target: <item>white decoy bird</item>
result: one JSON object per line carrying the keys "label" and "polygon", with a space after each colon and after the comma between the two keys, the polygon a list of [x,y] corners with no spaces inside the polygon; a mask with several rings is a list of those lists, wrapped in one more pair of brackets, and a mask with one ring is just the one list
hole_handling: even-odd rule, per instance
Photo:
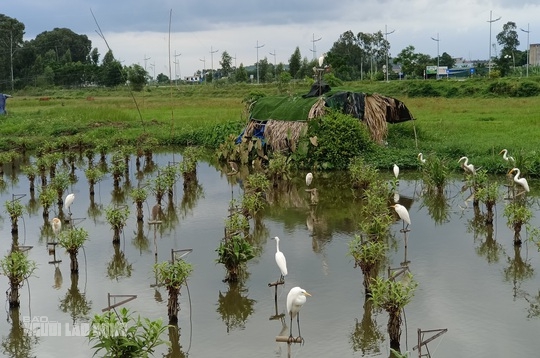
{"label": "white decoy bird", "polygon": [[292,332],[293,319],[296,315],[297,319],[298,331],[298,335],[301,339],[300,327],[299,322],[299,312],[302,307],[305,303],[307,299],[306,295],[307,296],[312,296],[308,292],[300,287],[293,287],[289,292],[287,296],[287,312],[290,316],[290,333],[289,338],[290,342],[293,339]]}
{"label": "white decoy bird", "polygon": [[425,164],[426,163],[426,159],[424,159],[423,154],[424,153],[419,153],[418,156],[417,156],[421,164]]}
{"label": "white decoy bird", "polygon": [[319,67],[322,67],[324,63],[324,60],[326,56],[326,53],[324,53],[319,57],[318,61]]}
{"label": "white decoy bird", "polygon": [[55,217],[51,221],[52,229],[55,236],[56,238],[61,230],[62,224],[61,225],[61,220]]}
{"label": "white decoy bird", "polygon": [[313,175],[310,171],[309,173],[307,173],[305,178],[306,184],[309,187],[311,184],[313,179]]}
{"label": "white decoy bird", "polygon": [[393,172],[396,179],[398,179],[399,173],[399,168],[395,163],[393,166]]}
{"label": "white decoy bird", "polygon": [[74,201],[75,197],[74,193],[71,193],[67,195],[64,201],[64,208],[68,210],[69,214],[71,214],[71,212],[70,208]]}
{"label": "white decoy bird", "polygon": [[280,282],[284,282],[284,277],[287,276],[288,272],[286,263],[286,259],[284,255],[280,250],[279,247],[279,243],[280,239],[277,236],[273,238],[276,242],[276,247],[275,260],[277,265],[280,270],[281,274],[279,283]]}
{"label": "white decoy bird", "polygon": [[510,156],[508,156],[508,152],[507,149],[502,149],[500,153],[498,155],[503,154],[503,159],[508,162],[515,163],[515,161],[514,157]]}
{"label": "white decoy bird", "polygon": [[[461,163],[462,168],[468,173],[474,175],[476,174],[476,171],[474,165],[468,163],[468,158],[464,156],[458,160],[458,163]],[[460,162],[464,160],[464,162],[462,163]]]}
{"label": "white decoy bird", "polygon": [[524,178],[520,178],[520,169],[516,168],[512,168],[508,173],[509,174],[516,172],[516,173],[513,179],[515,183],[521,186],[525,191],[525,192],[529,192],[530,190],[527,180]]}
{"label": "white decoy bird", "polygon": [[[393,207],[400,218],[403,222],[403,227],[402,231],[405,232],[410,224],[411,224],[411,220],[408,211],[403,205],[399,204],[395,204],[390,207]],[[404,226],[406,222],[407,226]]]}

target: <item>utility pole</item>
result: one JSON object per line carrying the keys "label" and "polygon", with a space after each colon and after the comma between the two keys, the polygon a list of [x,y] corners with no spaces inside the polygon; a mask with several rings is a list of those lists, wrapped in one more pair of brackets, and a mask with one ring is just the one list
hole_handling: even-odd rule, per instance
{"label": "utility pole", "polygon": [[276,61],[276,52],[274,49],[274,53],[270,52],[269,54],[273,56],[274,58],[274,70],[276,79],[277,81],[277,76]]}
{"label": "utility pole", "polygon": [[[177,54],[175,49],[175,56],[174,54],[175,62],[174,60],[175,68],[175,81],[178,85],[178,81],[179,75],[177,75],[177,67],[178,69],[178,74],[180,74],[179,66],[179,61],[175,59],[180,56],[181,56],[181,53]],[[180,76],[181,78],[181,75]]]}
{"label": "utility pole", "polygon": [[390,32],[388,32],[387,27],[387,25],[385,25],[385,34],[384,32],[386,45],[387,46],[386,51],[386,82],[390,81],[389,80],[389,70],[390,72],[389,63],[389,58],[388,51],[389,45],[387,39],[387,35],[391,34],[395,32],[395,29]]}
{"label": "utility pole", "polygon": [[431,37],[431,39],[437,42],[437,64],[436,79],[439,79],[439,65],[440,61],[439,50],[439,41],[440,41],[439,37],[439,33],[437,33],[437,38],[435,38]]}
{"label": "utility pole", "polygon": [[211,78],[213,82],[213,54],[219,51],[220,50],[216,50],[214,51],[211,45],[211,52],[210,50],[211,58]]}
{"label": "utility pole", "polygon": [[145,56],[144,59],[144,63],[145,77],[147,74],[147,61],[152,58],[150,57],[146,57],[146,55],[143,56]]}
{"label": "utility pole", "polygon": [[529,43],[529,35],[530,31],[529,28],[529,24],[528,22],[527,30],[520,28],[520,30],[526,33],[527,33],[527,58],[526,73],[526,77],[530,76],[529,75],[529,50],[530,52]]}
{"label": "utility pole", "polygon": [[259,84],[259,59],[258,52],[259,48],[261,48],[265,46],[264,44],[259,46],[258,41],[257,39],[257,46],[256,44],[257,54],[256,70],[257,76],[257,84]]}
{"label": "utility pole", "polygon": [[488,75],[490,74],[491,68],[491,62],[492,58],[491,53],[491,35],[492,23],[497,21],[501,19],[501,17],[499,17],[496,19],[492,19],[492,12],[490,9],[490,20],[488,20],[489,24],[490,24],[489,39],[489,51],[488,70]]}
{"label": "utility pole", "polygon": [[321,37],[317,39],[316,40],[313,33],[312,42],[312,49],[309,49],[312,51],[313,55],[313,60],[316,60],[317,56],[316,55],[316,51],[315,42],[317,42],[321,40],[323,38]]}
{"label": "utility pole", "polygon": [[206,66],[205,57],[202,57],[204,58],[199,60],[203,62],[203,65],[202,76],[205,82],[206,85],[206,78],[205,74]]}

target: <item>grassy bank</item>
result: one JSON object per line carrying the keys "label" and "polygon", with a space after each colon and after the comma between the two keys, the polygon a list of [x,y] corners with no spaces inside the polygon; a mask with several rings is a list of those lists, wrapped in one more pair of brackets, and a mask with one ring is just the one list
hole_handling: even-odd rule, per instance
{"label": "grassy bank", "polygon": [[[215,149],[229,134],[239,134],[246,121],[242,100],[255,91],[269,95],[306,93],[309,89],[309,82],[280,88],[274,85],[261,85],[183,86],[171,88],[149,88],[143,92],[131,93],[125,89],[51,90],[46,91],[30,90],[16,94],[6,103],[10,115],[0,118],[0,150],[7,151],[23,145],[31,150],[36,149],[44,143],[70,139],[77,142],[92,142],[107,141],[109,145],[134,143],[142,137],[156,137],[162,146],[200,145]],[[511,97],[477,94],[488,93],[490,88],[517,88],[525,82],[505,86],[473,82],[463,83],[434,81],[428,84],[433,97],[418,97],[416,93],[402,94],[414,88],[425,90],[427,83],[397,81],[393,83],[356,83],[348,85],[356,91],[381,94],[395,97],[403,101],[417,120],[389,126],[388,146],[368,154],[368,160],[380,168],[390,168],[394,162],[404,168],[416,168],[416,153],[435,153],[448,158],[452,166],[458,171],[457,159],[465,154],[476,165],[500,173],[508,169],[497,154],[506,147],[512,155],[527,161],[527,171],[533,175],[540,175],[540,160],[537,153],[540,122],[537,118],[540,111],[540,97]],[[441,93],[457,93],[453,88],[477,88],[475,96],[441,96]]]}

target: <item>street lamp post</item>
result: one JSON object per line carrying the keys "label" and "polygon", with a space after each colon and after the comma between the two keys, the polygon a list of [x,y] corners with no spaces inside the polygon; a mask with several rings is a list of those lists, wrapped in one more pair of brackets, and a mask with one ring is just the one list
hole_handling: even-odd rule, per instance
{"label": "street lamp post", "polygon": [[491,33],[492,23],[497,21],[501,19],[501,17],[499,17],[496,19],[492,19],[492,11],[490,11],[490,20],[488,20],[489,24],[490,24],[489,37],[489,50],[488,75],[490,74],[491,68],[491,46]]}
{"label": "street lamp post", "polygon": [[277,75],[276,60],[276,51],[274,50],[273,54],[272,52],[268,53],[274,57],[274,70],[276,79],[277,81]]}
{"label": "street lamp post", "polygon": [[529,26],[529,22],[526,30],[520,28],[520,30],[526,33],[527,33],[527,56],[526,73],[526,77],[530,76],[529,75],[529,50],[530,52],[529,45],[529,32],[530,34]]}
{"label": "street lamp post", "polygon": [[[179,64],[179,60],[178,62],[177,57],[181,56],[181,52],[180,54],[176,54],[176,49],[175,52],[175,56],[174,54],[175,62],[174,60],[175,68],[175,81],[178,86],[178,79],[179,77],[177,73],[177,69]],[[180,72],[179,69],[178,72]]]}
{"label": "street lamp post", "polygon": [[384,36],[385,34],[386,47],[387,45],[386,52],[386,82],[390,81],[389,80],[389,72],[390,70],[389,66],[389,62],[388,47],[389,47],[387,39],[387,35],[391,34],[396,31],[394,30],[393,30],[390,32],[387,31],[387,25],[385,25],[385,31]]}
{"label": "street lamp post", "polygon": [[203,69],[201,74],[206,84],[206,78],[205,74],[206,66],[205,57],[202,57],[204,58],[199,60],[202,62],[203,62]]}
{"label": "street lamp post", "polygon": [[210,50],[211,58],[211,79],[213,82],[213,54],[219,51],[220,50],[217,50],[213,51],[212,45],[211,47],[211,52]]}
{"label": "street lamp post", "polygon": [[259,46],[258,41],[257,39],[257,46],[256,44],[257,54],[256,70],[257,78],[257,84],[259,84],[259,59],[258,52],[259,48],[261,48],[265,46],[264,44]]}
{"label": "street lamp post", "polygon": [[437,38],[435,38],[431,37],[431,39],[437,42],[437,64],[436,79],[439,79],[439,66],[440,62],[439,49],[439,41],[440,41],[439,37],[439,33],[437,33]]}
{"label": "street lamp post", "polygon": [[313,33],[312,42],[312,49],[309,49],[312,51],[313,55],[313,60],[316,60],[317,56],[316,55],[316,51],[315,42],[317,42],[321,40],[323,38],[321,37],[317,39],[316,40]]}

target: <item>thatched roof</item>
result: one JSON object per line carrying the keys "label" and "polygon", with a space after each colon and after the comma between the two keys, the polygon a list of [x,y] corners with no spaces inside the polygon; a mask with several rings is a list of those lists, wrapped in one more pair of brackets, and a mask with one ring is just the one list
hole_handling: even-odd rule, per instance
{"label": "thatched roof", "polygon": [[295,145],[310,119],[322,117],[328,109],[338,110],[357,118],[367,125],[372,139],[378,143],[383,143],[386,138],[388,130],[387,123],[398,123],[414,119],[405,105],[397,99],[380,95],[341,91],[334,93],[326,93],[321,96],[281,96],[264,97],[257,100],[250,113],[250,121],[242,136],[254,136],[262,138],[276,150],[281,150]]}

